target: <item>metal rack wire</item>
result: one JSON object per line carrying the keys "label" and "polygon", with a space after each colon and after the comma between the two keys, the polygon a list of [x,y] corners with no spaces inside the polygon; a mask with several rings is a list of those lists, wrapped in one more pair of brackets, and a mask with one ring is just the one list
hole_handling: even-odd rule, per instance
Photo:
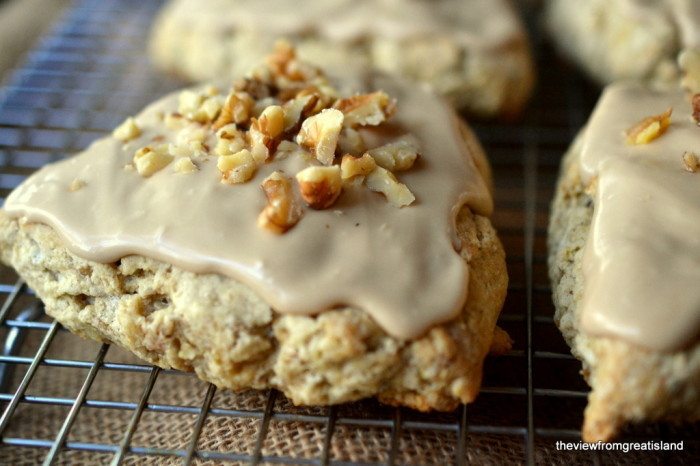
{"label": "metal rack wire", "polygon": [[[230,394],[181,374],[137,362],[107,344],[86,343],[69,334],[43,314],[40,303],[11,270],[0,270],[0,339],[5,342],[0,361],[0,402],[5,406],[0,422],[0,464],[121,464],[150,463],[219,464],[226,461],[253,464],[491,464],[508,463],[629,464],[681,462],[698,463],[698,427],[651,426],[628,431],[626,438],[685,440],[686,451],[672,458],[662,454],[578,453],[555,451],[556,440],[578,440],[587,389],[578,373],[579,368],[553,324],[550,291],[545,268],[547,214],[560,157],[589,114],[599,92],[575,72],[558,62],[534,33],[542,82],[525,119],[517,124],[482,124],[475,127],[490,156],[496,178],[496,224],[507,251],[511,281],[509,295],[500,323],[516,340],[515,348],[504,357],[486,361],[484,388],[476,403],[447,414],[425,414],[382,406],[372,401],[327,408],[295,408],[274,390],[262,393]],[[133,0],[78,0],[48,35],[44,36],[0,91],[0,193],[3,197],[37,167],[80,150],[151,100],[183,84],[154,71],[143,53],[150,21],[162,2]],[[128,385],[120,397],[109,397],[115,386]],[[282,455],[278,445],[291,442]],[[195,387],[181,392],[187,383]],[[140,431],[148,424],[147,436]]]}

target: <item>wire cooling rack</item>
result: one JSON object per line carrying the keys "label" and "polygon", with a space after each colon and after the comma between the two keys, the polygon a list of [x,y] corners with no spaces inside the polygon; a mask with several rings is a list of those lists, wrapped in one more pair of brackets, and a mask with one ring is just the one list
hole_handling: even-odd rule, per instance
{"label": "wire cooling rack", "polygon": [[[684,441],[685,451],[677,454],[604,452],[592,454],[556,451],[556,441],[577,441],[588,389],[579,374],[580,364],[572,357],[552,321],[553,310],[546,270],[546,224],[560,157],[591,111],[599,91],[573,70],[557,61],[534,26],[533,33],[541,80],[538,90],[523,120],[517,124],[482,124],[475,127],[490,156],[495,172],[497,209],[494,219],[508,255],[510,290],[500,323],[515,339],[515,348],[503,357],[487,360],[483,391],[476,402],[453,413],[425,414],[383,406],[371,400],[330,408],[297,408],[275,391],[233,394],[197,380],[194,376],[150,367],[109,345],[82,341],[45,316],[40,303],[10,269],[0,270],[0,340],[5,343],[0,356],[0,401],[4,408],[0,423],[0,464],[220,464],[226,461],[241,464],[643,464],[698,463],[698,427],[649,426],[627,431],[623,439]],[[162,3],[155,1],[78,0],[29,53],[24,64],[13,72],[0,93],[0,196],[4,196],[36,168],[76,152],[157,97],[184,84],[154,71],[144,53],[150,21]],[[527,7],[529,17],[536,18],[536,7]]]}

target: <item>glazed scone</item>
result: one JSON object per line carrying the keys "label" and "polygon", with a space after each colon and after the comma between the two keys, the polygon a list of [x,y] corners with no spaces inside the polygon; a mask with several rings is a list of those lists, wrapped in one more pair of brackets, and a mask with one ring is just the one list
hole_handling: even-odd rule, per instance
{"label": "glazed scone", "polygon": [[547,28],[561,52],[584,68],[593,78],[604,84],[623,79],[638,79],[661,85],[675,84],[679,74],[678,54],[684,49],[700,48],[700,4],[692,0],[548,0],[545,15]]}
{"label": "glazed scone", "polygon": [[700,274],[700,249],[697,242],[700,213],[697,157],[691,152],[700,141],[700,131],[691,117],[691,106],[681,90],[656,92],[635,84],[615,84],[606,89],[588,125],[579,136],[564,159],[549,226],[549,267],[556,310],[555,320],[576,357],[582,360],[584,376],[591,387],[582,431],[585,441],[612,440],[626,424],[657,421],[700,421],[700,298],[696,280]]}
{"label": "glazed scone", "polygon": [[15,268],[44,302],[48,313],[76,334],[121,345],[152,364],[196,372],[199,378],[233,390],[276,387],[297,404],[334,404],[374,396],[387,403],[422,409],[450,410],[477,396],[485,354],[507,351],[511,340],[495,324],[508,287],[503,249],[488,218],[492,208],[486,159],[475,137],[439,98],[408,82],[374,75],[358,77],[349,83],[387,90],[356,94],[336,89],[317,69],[297,59],[293,49],[282,43],[264,65],[223,93],[224,87],[205,86],[166,97],[116,128],[112,136],[96,142],[82,154],[38,171],[9,196],[0,217],[0,248],[3,262]]}
{"label": "glazed scone", "polygon": [[301,57],[341,76],[353,68],[375,68],[385,72],[429,83],[459,108],[479,117],[513,117],[522,110],[533,88],[533,65],[525,32],[507,0],[404,0],[323,0],[279,0],[264,2],[249,0],[172,0],[163,10],[154,24],[150,46],[151,56],[161,68],[195,81],[201,81],[242,74],[265,55],[276,39],[282,37],[296,42]]}

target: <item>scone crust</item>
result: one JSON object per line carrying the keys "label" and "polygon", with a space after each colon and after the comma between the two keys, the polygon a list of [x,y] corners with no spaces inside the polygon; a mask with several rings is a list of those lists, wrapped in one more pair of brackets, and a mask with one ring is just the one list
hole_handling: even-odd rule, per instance
{"label": "scone crust", "polygon": [[624,79],[639,79],[662,85],[674,82],[678,76],[676,59],[679,49],[676,27],[666,15],[646,16],[642,18],[633,18],[624,11],[624,2],[617,0],[547,0],[545,15],[545,23],[548,31],[561,53],[581,66],[592,77],[601,84],[605,84]]}
{"label": "scone crust", "polygon": [[[409,43],[378,37],[367,38],[359,43],[345,44],[328,41],[314,33],[308,33],[298,37],[284,37],[295,43],[302,58],[323,67],[331,74],[344,71],[349,68],[362,69],[374,68],[390,74],[396,74],[429,83],[458,108],[480,118],[498,117],[511,120],[520,114],[531,95],[535,79],[534,65],[527,36],[521,29],[519,34],[496,50],[465,49],[456,43],[444,43],[446,39],[435,40],[417,39]],[[278,37],[265,31],[217,30],[185,13],[180,1],[170,2],[155,19],[149,44],[151,58],[161,69],[192,81],[206,81],[245,72],[262,57]]]}
{"label": "scone crust", "polygon": [[[233,390],[279,388],[296,404],[334,404],[375,396],[387,403],[422,409],[452,410],[461,402],[471,402],[479,391],[483,361],[493,341],[497,317],[505,297],[507,282],[504,251],[488,218],[474,215],[465,207],[458,218],[459,237],[465,242],[461,254],[470,267],[469,299],[458,319],[436,326],[416,340],[402,341],[389,336],[362,310],[347,308],[330,310],[315,316],[278,315],[247,286],[219,274],[197,274],[142,256],[127,256],[117,263],[103,264],[84,260],[68,251],[55,231],[46,225],[33,223],[24,224],[0,211],[0,246],[3,262],[14,267],[45,303],[46,312],[78,335],[123,346],[147,361],[162,367],[195,372],[202,379]],[[509,340],[499,337],[494,348],[501,351],[508,349]]]}
{"label": "scone crust", "polygon": [[626,424],[655,421],[700,421],[700,343],[697,342],[681,351],[673,353],[663,353],[632,345],[617,339],[590,336],[581,332],[579,326],[580,303],[583,291],[582,268],[583,249],[588,235],[594,209],[594,202],[582,182],[578,163],[582,140],[578,138],[564,159],[555,198],[552,205],[549,229],[549,270],[552,283],[555,308],[555,320],[575,356],[583,362],[583,374],[592,389],[589,395],[582,434],[585,441],[608,441],[615,437]]}

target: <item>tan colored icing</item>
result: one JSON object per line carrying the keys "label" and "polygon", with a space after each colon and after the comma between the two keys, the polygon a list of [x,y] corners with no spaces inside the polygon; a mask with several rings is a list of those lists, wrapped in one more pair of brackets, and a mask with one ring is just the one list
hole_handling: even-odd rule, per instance
{"label": "tan colored icing", "polygon": [[408,39],[423,35],[448,36],[466,45],[481,47],[497,47],[511,40],[520,33],[519,24],[507,2],[500,0],[332,0],[265,0],[208,0],[204,8],[201,2],[186,0],[177,5],[178,14],[185,15],[207,27],[222,30],[237,29],[272,32],[279,36],[297,35],[312,32],[329,39],[346,42],[358,40],[368,37],[382,37]]}
{"label": "tan colored icing", "polygon": [[[340,305],[352,305],[366,310],[388,333],[401,338],[415,338],[433,324],[455,317],[465,302],[468,268],[456,250],[453,222],[457,211],[465,202],[474,212],[489,215],[493,202],[462,137],[455,115],[441,100],[413,85],[378,77],[370,81],[370,89],[383,89],[399,100],[398,112],[384,129],[362,130],[369,148],[411,132],[420,142],[422,157],[414,169],[397,174],[418,198],[413,205],[399,209],[365,187],[348,188],[330,210],[306,211],[301,221],[284,235],[275,235],[256,227],[256,219],[266,202],[258,184],[275,169],[292,175],[308,165],[299,155],[279,157],[262,167],[251,182],[233,186],[220,183],[215,158],[202,164],[200,172],[176,175],[170,166],[145,179],[122,168],[130,161],[135,150],[160,134],[169,142],[175,135],[164,127],[157,113],[177,110],[177,96],[166,97],[135,117],[142,129],[141,137],[124,145],[110,137],[96,142],[86,151],[70,159],[41,169],[10,194],[4,207],[7,213],[50,225],[58,231],[74,254],[106,264],[129,254],[140,254],[169,262],[196,272],[218,272],[240,280],[260,294],[273,308],[282,313],[309,314]],[[73,193],[68,188],[76,177],[86,184]]]}
{"label": "tan colored icing", "polygon": [[[608,87],[601,98],[585,131],[581,159],[584,181],[590,182],[597,177],[594,214],[584,255],[584,290],[582,306],[582,328],[588,333],[622,338],[637,345],[663,351],[677,350],[696,340],[700,332],[700,174],[684,171],[682,160],[684,151],[700,151],[700,128],[690,119],[691,107],[682,91],[656,92],[634,84],[616,84]],[[671,106],[673,110],[672,122],[666,133],[647,145],[626,145],[624,132],[644,117],[659,114]]]}

